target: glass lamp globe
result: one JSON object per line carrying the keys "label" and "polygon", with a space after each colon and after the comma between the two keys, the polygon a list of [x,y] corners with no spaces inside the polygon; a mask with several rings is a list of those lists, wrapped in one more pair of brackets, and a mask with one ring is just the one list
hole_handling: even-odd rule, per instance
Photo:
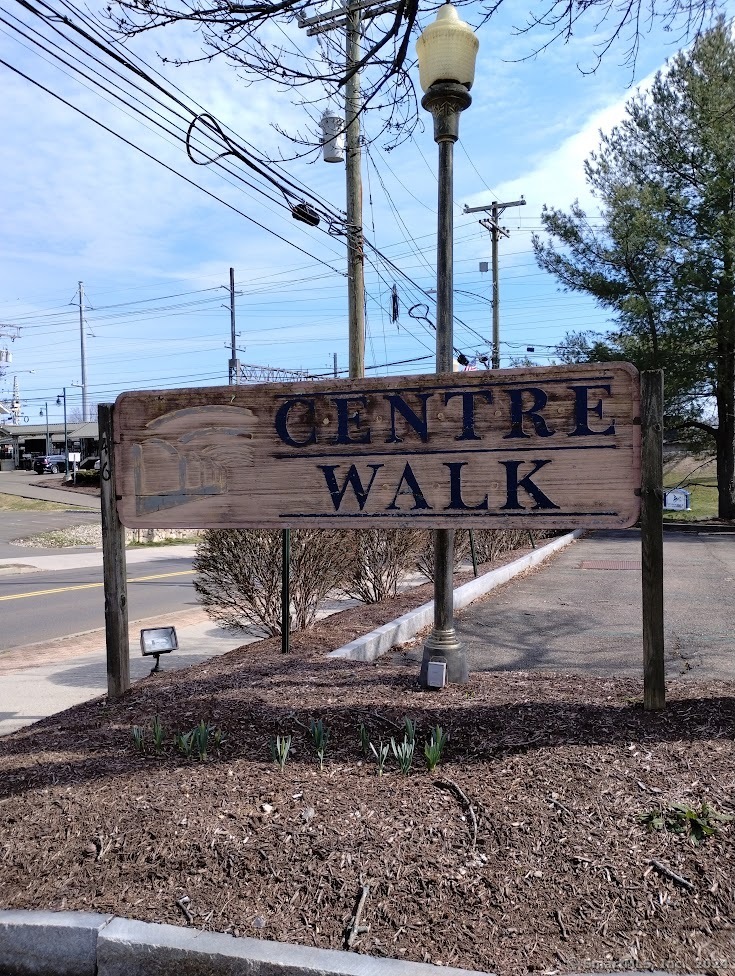
{"label": "glass lamp globe", "polygon": [[479,46],[479,40],[468,24],[460,20],[456,8],[450,3],[445,3],[440,9],[434,22],[428,25],[416,42],[416,49],[419,65],[419,77],[421,88],[425,93],[435,83],[441,81],[456,82],[470,89],[474,80],[476,56]]}

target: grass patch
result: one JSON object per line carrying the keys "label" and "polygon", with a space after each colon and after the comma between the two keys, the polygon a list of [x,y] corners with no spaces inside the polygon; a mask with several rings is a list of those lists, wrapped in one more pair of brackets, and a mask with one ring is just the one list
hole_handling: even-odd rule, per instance
{"label": "grass patch", "polygon": [[67,511],[69,506],[41,500],[25,498],[13,495],[0,494],[0,511],[23,511],[46,512],[54,512]]}

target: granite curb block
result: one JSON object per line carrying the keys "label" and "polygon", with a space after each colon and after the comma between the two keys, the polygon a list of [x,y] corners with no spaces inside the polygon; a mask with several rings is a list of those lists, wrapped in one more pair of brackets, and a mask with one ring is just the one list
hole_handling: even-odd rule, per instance
{"label": "granite curb block", "polygon": [[95,913],[9,910],[0,910],[0,972],[5,976],[84,976],[97,976],[97,946],[99,934],[114,916]]}
{"label": "granite curb block", "polygon": [[449,976],[488,976],[477,972],[389,958],[381,958],[338,950],[319,949],[265,940],[242,938],[176,926],[143,922],[94,913],[7,910],[0,912],[0,972],[5,976],[435,976],[439,972]]}
{"label": "granite curb block", "polygon": [[[331,652],[328,657],[368,662],[373,661],[396,645],[406,642],[422,630],[432,625],[434,603],[431,601],[417,608]],[[454,610],[458,611],[525,570],[537,566],[553,554],[581,536],[584,530],[578,529],[553,540],[540,548],[515,561],[472,580],[454,590]]]}

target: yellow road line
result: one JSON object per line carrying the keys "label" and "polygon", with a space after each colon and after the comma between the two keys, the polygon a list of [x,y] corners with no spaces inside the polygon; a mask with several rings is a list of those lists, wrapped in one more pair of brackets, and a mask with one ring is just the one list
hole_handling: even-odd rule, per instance
{"label": "yellow road line", "polygon": [[[0,596],[0,602],[48,595],[94,588],[99,588],[103,586],[103,582],[94,582],[96,583],[80,584],[28,592],[24,593]],[[128,582],[133,583],[186,575],[193,573],[193,570],[190,570],[159,574],[150,575],[142,577],[129,579]]]}

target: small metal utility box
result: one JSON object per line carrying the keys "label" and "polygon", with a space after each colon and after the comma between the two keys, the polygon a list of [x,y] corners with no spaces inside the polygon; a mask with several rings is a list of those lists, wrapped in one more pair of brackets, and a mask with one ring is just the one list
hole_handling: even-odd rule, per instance
{"label": "small metal utility box", "polygon": [[690,498],[691,494],[687,489],[675,488],[664,492],[664,509],[668,510],[687,511],[691,511]]}
{"label": "small metal utility box", "polygon": [[427,665],[427,686],[431,688],[444,688],[446,685],[446,662],[442,660],[430,660]]}

